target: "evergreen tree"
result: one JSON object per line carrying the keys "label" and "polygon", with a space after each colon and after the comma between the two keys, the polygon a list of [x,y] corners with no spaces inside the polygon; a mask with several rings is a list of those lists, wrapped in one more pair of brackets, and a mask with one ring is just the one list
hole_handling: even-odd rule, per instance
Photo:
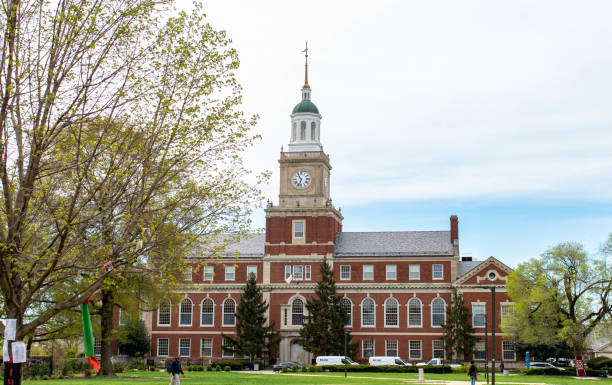
{"label": "evergreen tree", "polygon": [[345,347],[345,332],[348,343],[348,356],[355,356],[358,343],[352,344],[351,339],[350,332],[345,330],[345,325],[349,319],[341,304],[342,298],[336,294],[336,289],[335,282],[333,278],[333,272],[325,258],[320,269],[322,280],[317,284],[317,288],[313,297],[307,301],[306,307],[308,314],[304,319],[304,324],[300,332],[302,339],[301,343],[306,350],[316,355],[344,355]]}
{"label": "evergreen tree", "polygon": [[479,339],[473,336],[474,330],[470,323],[471,316],[467,308],[464,303],[463,296],[454,288],[451,306],[447,309],[447,320],[446,324],[442,326],[445,331],[443,339],[447,352],[456,354],[458,356],[471,354],[476,343]]}
{"label": "evergreen tree", "polygon": [[278,332],[274,332],[274,322],[267,326],[265,325],[267,320],[265,314],[269,305],[263,301],[261,290],[256,283],[255,276],[251,275],[248,280],[243,294],[240,299],[236,313],[236,338],[234,339],[224,334],[222,336],[226,344],[236,353],[255,358],[261,358],[265,350],[269,351],[274,347],[278,346],[280,338]]}
{"label": "evergreen tree", "polygon": [[150,337],[143,320],[130,320],[123,328],[126,334],[124,341],[119,341],[119,346],[122,353],[127,355],[130,357],[142,357],[150,352]]}

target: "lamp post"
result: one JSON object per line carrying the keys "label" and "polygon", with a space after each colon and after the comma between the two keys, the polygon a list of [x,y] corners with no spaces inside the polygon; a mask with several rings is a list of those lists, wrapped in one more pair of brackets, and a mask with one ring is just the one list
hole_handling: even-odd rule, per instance
{"label": "lamp post", "polygon": [[[492,371],[491,378],[491,384],[495,385],[495,353],[496,343],[495,339],[496,319],[495,289],[495,286],[480,286],[480,288],[487,289],[491,291],[491,312],[492,318],[491,333],[492,337],[491,360]],[[485,350],[486,358],[485,365],[487,376],[487,384],[489,383],[488,374],[488,356],[489,358],[488,349],[487,322],[486,314],[485,317]],[[488,278],[492,280],[496,278],[495,273],[491,273]]]}
{"label": "lamp post", "polygon": [[485,336],[485,377],[488,385],[489,383],[489,379],[488,360],[489,355],[488,353],[489,349],[488,348],[489,344],[488,343],[488,323],[487,319],[486,314],[483,314],[482,316],[484,320]]}
{"label": "lamp post", "polygon": [[348,336],[348,332],[349,334],[350,330],[349,328],[345,328],[344,337],[344,377],[347,378],[347,361],[348,363],[347,356],[347,346],[348,340],[347,342]]}

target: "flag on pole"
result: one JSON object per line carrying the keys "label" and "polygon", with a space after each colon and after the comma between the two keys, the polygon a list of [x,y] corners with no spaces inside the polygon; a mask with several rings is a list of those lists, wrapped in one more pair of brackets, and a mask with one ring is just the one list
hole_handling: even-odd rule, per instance
{"label": "flag on pole", "polygon": [[83,337],[84,353],[89,363],[94,371],[96,372],[100,369],[100,365],[98,361],[95,356],[94,347],[94,342],[91,319],[88,305],[89,299],[87,301],[81,304],[82,321],[83,329]]}

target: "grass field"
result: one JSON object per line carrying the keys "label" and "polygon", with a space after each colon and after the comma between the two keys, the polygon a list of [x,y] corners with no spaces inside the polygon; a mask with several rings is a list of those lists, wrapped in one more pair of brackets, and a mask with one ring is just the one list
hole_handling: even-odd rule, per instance
{"label": "grass field", "polygon": [[[182,385],[210,384],[289,385],[324,384],[377,384],[390,385],[415,383],[418,374],[408,373],[350,373],[346,380],[343,373],[273,374],[265,374],[230,372],[187,372],[187,379],[181,379]],[[92,385],[113,384],[156,385],[169,383],[169,377],[166,373],[154,372],[129,372],[120,374],[114,378],[87,378],[52,380],[24,381],[23,383],[29,385]],[[592,380],[575,379],[570,377],[554,376],[527,376],[517,375],[508,377],[496,376],[496,382],[506,384],[526,384],[540,383],[566,385],[612,385],[612,378]],[[463,374],[433,374],[425,373],[425,379],[441,384],[447,381],[462,381],[466,384],[469,384],[467,376]],[[479,375],[479,384],[486,384],[484,376]]]}

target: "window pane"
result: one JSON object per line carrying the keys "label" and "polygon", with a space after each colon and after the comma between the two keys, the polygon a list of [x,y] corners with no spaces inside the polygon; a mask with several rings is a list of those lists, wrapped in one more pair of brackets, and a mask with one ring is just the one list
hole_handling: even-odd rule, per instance
{"label": "window pane", "polygon": [[442,279],[443,277],[443,265],[441,264],[434,264],[433,267],[433,279]]}
{"label": "window pane", "polygon": [[291,267],[290,265],[286,265],[285,268],[285,279],[288,279],[291,275]]}
{"label": "window pane", "polygon": [[187,357],[191,356],[190,355],[190,344],[191,340],[187,338],[182,338],[180,339],[179,340],[179,355]]}
{"label": "window pane", "polygon": [[204,357],[211,357],[212,355],[212,339],[210,338],[204,338],[202,339],[201,350],[201,356]]}
{"label": "window pane", "polygon": [[418,327],[422,326],[422,306],[421,301],[417,298],[412,298],[408,304],[408,318],[409,326],[414,327]]}
{"label": "window pane", "polygon": [[180,304],[180,310],[179,325],[186,326],[191,325],[192,317],[192,302],[188,299],[184,299]]}
{"label": "window pane", "polygon": [[225,279],[228,280],[235,280],[235,266],[226,266],[225,269]]}
{"label": "window pane", "polygon": [[350,280],[351,266],[349,265],[341,265],[340,268],[340,279],[343,280]]}
{"label": "window pane", "polygon": [[485,305],[472,305],[472,317],[473,327],[484,327],[485,325]]}
{"label": "window pane", "polygon": [[311,267],[310,265],[306,265],[305,268],[305,272],[304,277],[306,280],[310,280],[311,278]]}
{"label": "window pane", "polygon": [[398,302],[393,298],[388,298],[385,303],[385,326],[398,326]]}
{"label": "window pane", "polygon": [[352,326],[352,306],[351,301],[347,298],[343,298],[341,302],[342,308],[344,310],[348,317],[348,319],[345,325],[346,326]]}
{"label": "window pane", "polygon": [[474,359],[477,360],[483,360],[486,358],[485,345],[484,341],[480,341],[475,344],[474,351]]}
{"label": "window pane", "polygon": [[247,278],[248,280],[251,276],[251,275],[255,278],[257,278],[257,266],[247,266]]}
{"label": "window pane", "polygon": [[373,265],[364,265],[363,268],[363,280],[373,280]]}
{"label": "window pane", "polygon": [[164,302],[159,305],[158,314],[158,325],[170,325],[170,303],[168,302]]}
{"label": "window pane", "polygon": [[294,221],[294,238],[303,238],[304,236],[304,222],[302,221]]}
{"label": "window pane", "polygon": [[158,344],[157,353],[158,356],[168,356],[169,354],[169,340],[166,338],[161,338],[157,340]]}
{"label": "window pane", "polygon": [[231,348],[231,344],[229,343],[224,339],[223,341],[222,348],[222,356],[225,357],[233,357],[234,355],[233,351]]}
{"label": "window pane", "polygon": [[373,326],[375,325],[374,302],[372,299],[368,298],[362,302],[362,326]]}
{"label": "window pane", "polygon": [[420,279],[420,265],[412,264],[410,265],[409,266],[409,279]]}
{"label": "window pane", "polygon": [[440,298],[436,298],[432,303],[432,326],[440,326],[445,324],[445,318],[446,312],[445,305],[444,301]]}
{"label": "window pane", "polygon": [[303,304],[302,300],[298,299],[295,299],[292,304],[292,325],[295,326],[301,326],[303,323]]}
{"label": "window pane", "polygon": [[516,360],[515,350],[515,346],[514,342],[510,341],[502,341],[503,357],[504,360],[508,361],[512,361]]}
{"label": "window pane", "polygon": [[192,280],[192,276],[193,270],[192,266],[185,266],[183,272],[185,282],[186,281],[190,281]]}
{"label": "window pane", "polygon": [[223,312],[223,325],[230,326],[234,326],[235,324],[235,303],[233,299],[228,299],[224,301]]}
{"label": "window pane", "polygon": [[303,278],[302,272],[303,274],[302,268],[304,268],[300,265],[296,265],[294,266],[293,267],[294,279],[297,280],[302,280]]}
{"label": "window pane", "polygon": [[399,356],[398,351],[398,340],[386,340],[386,356],[396,357]]}
{"label": "window pane", "polygon": [[445,355],[444,344],[442,340],[433,340],[433,358],[437,358],[444,359]]}
{"label": "window pane", "polygon": [[201,324],[205,326],[212,326],[213,324],[214,307],[213,302],[210,298],[208,298],[203,301],[201,306],[202,310]]}
{"label": "window pane", "polygon": [[214,276],[214,270],[213,266],[205,266],[204,269],[204,280],[213,280]]}
{"label": "window pane", "polygon": [[396,278],[396,265],[386,265],[386,279],[389,280],[395,280]]}
{"label": "window pane", "polygon": [[365,339],[363,340],[362,341],[362,354],[364,358],[370,358],[368,357],[374,356],[374,343],[373,339]]}
{"label": "window pane", "polygon": [[409,343],[409,359],[413,360],[417,359],[421,359],[421,341],[419,340],[410,340]]}

